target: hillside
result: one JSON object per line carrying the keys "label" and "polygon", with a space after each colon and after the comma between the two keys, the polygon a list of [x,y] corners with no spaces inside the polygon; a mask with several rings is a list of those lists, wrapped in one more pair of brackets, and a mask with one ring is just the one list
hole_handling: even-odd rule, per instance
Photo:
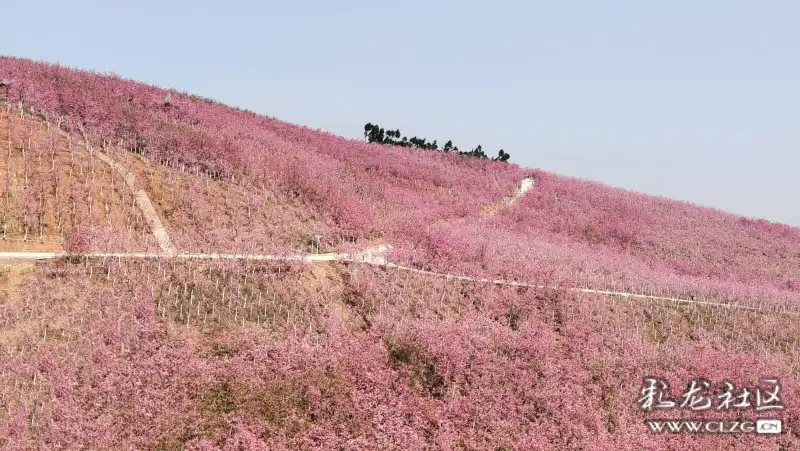
{"label": "hillside", "polygon": [[[16,449],[82,448],[86,449],[793,449],[800,446],[797,399],[800,283],[800,229],[534,170],[534,186],[514,203],[507,202],[528,171],[513,165],[421,150],[366,144],[221,105],[207,99],[108,76],[14,58],[0,58],[0,79],[10,79],[9,101],[0,107],[0,143],[7,147],[3,160],[3,250],[64,249],[83,252],[158,252],[159,246],[134,194],[144,192],[178,252],[277,254],[348,252],[390,243],[389,265],[263,261],[74,257],[34,263],[6,263],[0,283],[0,448]],[[673,411],[647,416],[636,404],[643,377],[662,376],[681,389],[691,377],[755,387],[764,376],[780,379],[784,433],[777,437],[751,434],[652,434],[644,418],[730,418],[730,413]],[[683,299],[687,302],[582,292],[577,287]],[[525,282],[533,287],[444,278],[447,274]],[[133,188],[99,156],[115,162],[136,179]],[[748,418],[776,416],[775,411],[750,412]]]}

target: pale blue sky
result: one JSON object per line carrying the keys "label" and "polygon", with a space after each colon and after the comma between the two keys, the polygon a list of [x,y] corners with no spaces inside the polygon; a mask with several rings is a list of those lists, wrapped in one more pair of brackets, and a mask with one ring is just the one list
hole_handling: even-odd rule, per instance
{"label": "pale blue sky", "polygon": [[110,1],[0,0],[0,14],[4,18],[0,53],[116,73],[122,76],[198,94],[283,119],[355,138],[362,136],[363,124],[369,121],[439,141],[451,139],[463,149],[480,144],[493,154],[503,147],[517,164],[597,180],[618,186],[722,208],[732,212],[800,226],[800,26],[800,2],[719,0],[658,2],[613,0],[597,1],[428,1],[383,2],[360,0],[332,1]]}

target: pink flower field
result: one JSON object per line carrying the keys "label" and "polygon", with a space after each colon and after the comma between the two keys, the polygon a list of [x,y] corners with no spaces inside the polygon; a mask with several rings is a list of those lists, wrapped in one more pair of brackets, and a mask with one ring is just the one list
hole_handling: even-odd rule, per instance
{"label": "pink flower field", "polygon": [[[297,253],[351,252],[381,243],[394,246],[387,259],[403,268],[344,262],[302,263],[97,258],[80,255],[42,262],[0,261],[0,449],[255,450],[278,449],[631,450],[800,450],[800,229],[519,166],[444,153],[367,144],[223,105],[207,99],[120,78],[17,58],[0,57],[0,79],[11,80],[8,103],[1,103],[3,250],[150,251],[158,248],[128,189],[92,152],[103,151],[136,176],[136,187],[146,193],[179,251],[289,255]],[[734,409],[704,408],[644,409],[640,402],[647,378],[665,379],[676,402],[692,380],[708,380],[709,392],[722,393],[726,386],[750,387],[749,404]],[[654,432],[647,422],[661,419],[702,421],[782,420],[781,434]],[[534,174],[534,187],[522,199],[488,216],[482,213],[514,192],[527,173]],[[580,292],[576,288],[619,291],[729,304],[725,306]],[[543,287],[533,288],[448,279],[413,269],[480,278],[514,280]],[[757,409],[768,388],[766,380],[779,381],[780,407]]]}

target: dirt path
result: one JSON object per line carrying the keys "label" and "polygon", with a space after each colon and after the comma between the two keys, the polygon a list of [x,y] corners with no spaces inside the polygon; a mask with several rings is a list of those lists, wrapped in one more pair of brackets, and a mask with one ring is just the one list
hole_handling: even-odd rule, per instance
{"label": "dirt path", "polygon": [[[392,263],[386,263],[385,265],[390,268],[450,279],[519,287],[525,287],[541,289],[566,289],[567,291],[591,294],[598,294],[623,297],[628,298],[645,299],[661,301],[670,301],[680,304],[703,305],[718,307],[767,312],[767,310],[756,307],[743,305],[701,300],[677,298],[607,290],[599,290],[586,288],[564,287],[554,287],[511,281],[506,281],[502,279],[474,278],[467,276],[440,273],[418,269]],[[796,315],[800,315],[800,312],[785,312]]]}
{"label": "dirt path", "polygon": [[135,181],[135,176],[126,168],[112,159],[111,157],[103,152],[93,149],[85,133],[82,131],[85,143],[90,153],[108,165],[120,175],[134,195],[136,205],[142,213],[162,252],[167,255],[173,255],[177,254],[177,249],[173,244],[148,195],[143,189],[137,189]]}
{"label": "dirt path", "polygon": [[529,192],[534,186],[534,179],[530,176],[526,176],[522,181],[516,192],[512,195],[506,196],[498,203],[487,207],[482,210],[481,215],[485,217],[491,216],[503,208],[507,208],[517,202]]}
{"label": "dirt path", "polygon": [[[371,265],[449,279],[508,286],[542,289],[564,289],[574,292],[659,301],[666,301],[678,304],[699,305],[754,311],[770,312],[769,310],[751,306],[710,301],[659,296],[617,291],[576,288],[553,287],[498,279],[476,278],[451,274],[440,273],[413,268],[389,262],[383,254],[393,248],[388,245],[382,245],[363,250],[355,253],[303,254],[284,256],[277,255],[247,254],[191,253],[177,253],[169,255],[161,253],[96,253],[72,254],[65,252],[0,252],[0,263],[4,260],[42,260],[72,257],[109,259],[172,258],[196,260],[237,260],[260,261],[303,261],[311,263],[317,262],[346,261]],[[787,312],[789,314],[800,316],[800,312]]]}
{"label": "dirt path", "polygon": [[379,265],[388,263],[382,254],[390,250],[391,246],[381,245],[352,254],[340,253],[284,255],[248,254],[200,253],[160,253],[146,252],[118,253],[108,252],[72,253],[61,251],[16,251],[0,252],[0,261],[17,260],[48,260],[68,257],[107,258],[133,259],[140,258],[170,258],[208,260],[226,260],[279,261],[296,261],[319,262],[334,261],[338,260],[358,262]]}

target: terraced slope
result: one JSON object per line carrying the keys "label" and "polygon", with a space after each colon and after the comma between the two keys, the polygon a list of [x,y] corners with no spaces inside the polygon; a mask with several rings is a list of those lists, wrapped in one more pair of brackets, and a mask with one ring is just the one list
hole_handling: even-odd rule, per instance
{"label": "terraced slope", "polygon": [[[0,58],[0,78],[10,78],[12,103],[0,122],[0,138],[12,137],[1,174],[7,181],[6,234],[32,249],[47,241],[68,249],[161,251],[123,179],[79,143],[51,133],[58,126],[77,137],[83,129],[92,143],[134,174],[137,188],[146,192],[178,252],[291,254],[363,251],[379,244],[392,244],[391,253],[360,253],[366,263],[331,259],[327,262],[76,257],[11,265],[0,262],[0,449],[472,449],[613,450],[624,449],[798,449],[800,424],[797,229],[537,171],[534,186],[524,197],[486,217],[481,212],[517,190],[526,171],[516,166],[444,154],[367,145],[175,92],[163,103],[167,91],[129,81],[20,59]],[[667,379],[676,398],[691,379],[706,378],[720,391],[726,379],[739,388],[763,385],[763,378],[778,378],[781,384],[781,411],[643,411],[637,403],[645,376]],[[782,418],[784,434],[653,434],[644,420],[664,418]],[[609,295],[602,288],[764,307],[757,310]],[[529,281],[531,286],[494,284],[500,278]],[[440,277],[424,270],[470,276],[478,280]]]}

